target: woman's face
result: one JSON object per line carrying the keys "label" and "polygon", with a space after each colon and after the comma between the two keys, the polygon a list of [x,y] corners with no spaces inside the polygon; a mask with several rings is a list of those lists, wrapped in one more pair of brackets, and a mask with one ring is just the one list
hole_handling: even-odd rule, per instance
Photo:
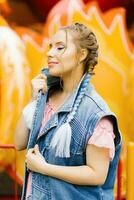
{"label": "woman's face", "polygon": [[50,74],[54,76],[63,76],[68,75],[74,70],[75,70],[78,64],[78,51],[76,46],[73,40],[73,38],[72,34],[68,31],[67,32],[67,40],[66,37],[66,32],[63,30],[59,30],[52,38],[50,44],[50,49],[47,54],[48,58],[48,65]]}

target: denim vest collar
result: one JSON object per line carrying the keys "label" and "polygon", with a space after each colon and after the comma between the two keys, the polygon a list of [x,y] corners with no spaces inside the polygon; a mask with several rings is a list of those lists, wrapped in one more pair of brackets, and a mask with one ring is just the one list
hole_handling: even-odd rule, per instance
{"label": "denim vest collar", "polygon": [[[62,106],[57,110],[57,113],[64,112],[70,112],[72,109],[76,98],[79,90],[80,90],[82,82],[84,81],[87,76],[87,73],[85,73],[82,78],[79,84],[78,85],[73,91]],[[49,85],[52,85],[55,81],[55,84],[59,81],[58,78],[56,79],[57,78],[53,79],[53,78],[49,76]],[[42,68],[41,73],[45,74],[47,77],[49,73],[49,69],[47,68]],[[45,96],[47,97],[43,100],[47,100],[48,96],[48,91]],[[91,85],[87,88],[90,90]],[[48,88],[50,88],[49,86]],[[90,77],[91,79],[91,76]]]}

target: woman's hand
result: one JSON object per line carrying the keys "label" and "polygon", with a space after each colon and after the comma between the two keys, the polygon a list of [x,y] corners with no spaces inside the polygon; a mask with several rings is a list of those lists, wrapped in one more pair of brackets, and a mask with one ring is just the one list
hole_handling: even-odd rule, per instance
{"label": "woman's hand", "polygon": [[47,90],[47,77],[43,74],[39,74],[39,75],[32,79],[31,83],[32,87],[32,99],[36,99],[37,97],[38,92],[39,92],[41,89],[44,94]]}
{"label": "woman's hand", "polygon": [[45,165],[47,164],[44,157],[42,155],[39,150],[39,149],[38,145],[35,145],[35,147],[28,150],[26,157],[26,161],[25,161],[27,165],[27,168],[31,170],[32,171],[39,173],[43,173],[41,172],[44,171]]}

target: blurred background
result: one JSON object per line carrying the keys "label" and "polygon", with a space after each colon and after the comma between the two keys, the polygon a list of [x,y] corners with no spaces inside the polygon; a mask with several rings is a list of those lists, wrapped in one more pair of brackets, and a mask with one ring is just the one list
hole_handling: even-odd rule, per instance
{"label": "blurred background", "polygon": [[133,189],[134,181],[134,160],[133,156],[134,150],[134,128],[133,124],[134,114],[134,38],[134,0],[113,0],[109,1],[103,0],[50,0],[0,0],[0,199],[5,200],[20,199],[23,179],[25,155],[25,151],[20,152],[16,152],[14,146],[13,141],[15,128],[20,115],[23,108],[29,100],[31,93],[30,81],[36,74],[40,72],[41,68],[47,66],[46,55],[48,48],[48,40],[55,32],[59,27],[76,22],[82,23],[91,28],[95,33],[98,39],[99,45],[99,62],[95,70],[95,75],[92,79],[92,82],[98,91],[108,103],[111,108],[116,114],[119,120],[119,126],[121,130],[123,138],[123,147],[115,187],[115,199],[121,200],[122,199],[134,200],[134,193]]}

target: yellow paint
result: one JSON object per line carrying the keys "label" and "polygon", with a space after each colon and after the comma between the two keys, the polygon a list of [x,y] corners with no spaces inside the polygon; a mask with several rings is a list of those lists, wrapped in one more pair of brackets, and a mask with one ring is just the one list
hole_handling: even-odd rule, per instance
{"label": "yellow paint", "polygon": [[0,0],[0,4],[5,3],[7,1],[5,0]]}
{"label": "yellow paint", "polygon": [[[45,42],[40,45],[35,42],[29,32],[29,37],[25,37],[25,42],[19,46],[16,42],[12,51],[16,52],[16,48],[18,49],[18,53],[24,58],[25,62],[18,65],[15,61],[15,55],[10,59],[5,60],[4,54],[9,56],[9,46],[5,43],[7,47],[3,46],[3,56],[1,53],[0,62],[0,78],[1,82],[0,95],[0,121],[2,125],[0,128],[0,138],[3,143],[12,143],[14,130],[19,115],[20,115],[23,105],[27,102],[30,95],[30,79],[38,73],[42,67],[47,65],[47,59],[46,54],[48,47],[47,42],[49,37],[51,37],[60,26],[76,22],[83,23],[94,31],[97,36],[99,47],[99,62],[95,69],[96,75],[92,78],[92,82],[96,88],[108,103],[113,111],[115,112],[119,120],[119,126],[123,134],[124,144],[130,141],[134,141],[134,128],[133,124],[134,114],[134,108],[133,104],[134,100],[134,56],[134,49],[128,37],[125,25],[125,20],[124,10],[121,8],[110,10],[105,13],[101,12],[96,3],[90,3],[85,6],[80,3],[80,0],[71,1],[65,0],[61,2],[62,6],[61,9],[63,8],[63,4],[65,3],[64,12],[59,13],[60,6],[60,2],[54,10],[52,9],[43,28],[45,33],[43,37]],[[23,165],[25,157],[25,152],[18,154],[17,168],[18,176],[22,181],[23,173]],[[126,156],[124,152],[122,155],[123,159],[123,193],[125,193],[126,180],[125,163]],[[8,163],[13,163],[13,154],[10,159],[4,159],[6,154],[3,151],[0,155],[0,161],[3,160]],[[0,17],[0,26],[7,26],[6,21]],[[20,94],[20,87],[23,92],[23,95]],[[19,82],[15,81],[21,80],[21,87]],[[25,51],[22,51],[23,44]],[[12,38],[11,34],[9,38]],[[6,65],[3,63],[6,62]]]}
{"label": "yellow paint", "polygon": [[127,147],[127,183],[126,181],[127,185],[126,183],[127,189],[127,200],[133,200],[134,198],[134,143],[130,142]]}

